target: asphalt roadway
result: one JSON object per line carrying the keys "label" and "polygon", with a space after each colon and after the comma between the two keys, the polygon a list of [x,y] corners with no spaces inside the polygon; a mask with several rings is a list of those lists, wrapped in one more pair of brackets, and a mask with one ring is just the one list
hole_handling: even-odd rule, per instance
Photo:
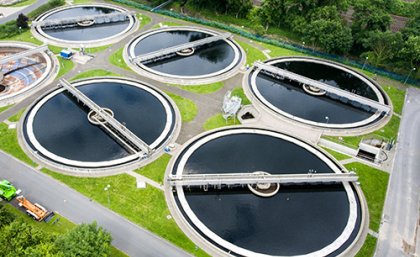
{"label": "asphalt roadway", "polygon": [[187,253],[161,238],[142,228],[95,202],[91,200],[72,189],[37,170],[32,168],[8,155],[0,151],[0,178],[9,180],[17,187],[23,190],[22,194],[26,197],[39,203],[49,209],[59,213],[75,223],[89,223],[95,221],[101,226],[111,233],[113,239],[112,244],[130,256],[135,257],[192,257]]}
{"label": "asphalt roadway", "polygon": [[[33,4],[29,5],[21,10],[18,11],[12,14],[2,18],[0,18],[0,24],[2,24],[12,20],[16,20],[18,16],[20,13],[24,13],[26,15],[32,11],[36,9],[42,5],[48,2],[48,0],[39,0]],[[5,6],[4,8],[6,8]]]}
{"label": "asphalt roadway", "polygon": [[396,157],[392,171],[383,215],[383,222],[380,230],[375,257],[391,257],[414,256],[420,256],[420,230],[419,226],[420,188],[420,89],[409,88],[407,94],[401,123],[399,131],[399,139]]}

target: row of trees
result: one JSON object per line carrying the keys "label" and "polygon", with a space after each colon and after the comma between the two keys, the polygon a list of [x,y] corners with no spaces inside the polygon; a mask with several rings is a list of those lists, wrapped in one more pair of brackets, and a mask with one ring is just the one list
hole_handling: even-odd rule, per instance
{"label": "row of trees", "polygon": [[[400,71],[420,66],[420,0],[417,0],[411,4],[410,20],[402,31],[395,33],[390,31],[391,19],[390,13],[399,4],[399,0],[264,0],[261,7],[252,7],[252,0],[222,0],[218,1],[206,0],[189,0],[188,3],[199,8],[210,8],[220,13],[232,15],[252,21],[253,28],[257,34],[268,33],[270,28],[279,28],[291,31],[299,37],[301,41],[327,52],[332,53],[359,56],[375,66],[390,67],[400,67]],[[353,11],[350,20],[346,20],[343,15],[349,9]]]}
{"label": "row of trees", "polygon": [[0,256],[5,257],[25,256],[38,257],[71,257],[75,256],[94,257],[105,257],[110,255],[110,251],[111,235],[100,227],[98,227],[96,223],[80,225],[62,235],[48,233],[25,222],[8,211],[0,204]]}

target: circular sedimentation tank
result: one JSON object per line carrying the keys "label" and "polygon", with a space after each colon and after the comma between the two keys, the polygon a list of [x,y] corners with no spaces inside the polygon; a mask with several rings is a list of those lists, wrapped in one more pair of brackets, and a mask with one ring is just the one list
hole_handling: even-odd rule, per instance
{"label": "circular sedimentation tank", "polygon": [[[42,85],[50,76],[52,72],[52,69],[55,64],[54,58],[53,58],[48,54],[44,52],[39,52],[32,55],[12,60],[0,66],[0,106],[11,104],[20,100],[36,88]],[[5,42],[0,42],[0,59],[12,55],[34,48],[36,47],[30,44],[4,41]]]}
{"label": "circular sedimentation tank", "polygon": [[[117,42],[137,27],[137,21],[134,15],[133,15],[126,10],[120,7],[104,4],[87,4],[85,5],[76,5],[60,7],[45,13],[38,17],[35,22],[40,25],[33,26],[32,32],[40,40],[66,47],[89,47],[105,45]],[[73,23],[66,22],[59,26],[57,25],[42,25],[43,22],[50,22],[54,20],[56,24],[60,24],[60,22],[72,20],[75,19]],[[120,13],[122,16],[90,18],[89,17],[101,15],[114,15]],[[80,17],[88,17],[84,20],[81,20]],[[113,20],[113,22],[108,21]]]}
{"label": "circular sedimentation tank", "polygon": [[166,27],[148,31],[133,39],[127,46],[125,50],[125,61],[129,63],[135,70],[139,74],[164,82],[180,84],[204,84],[224,80],[236,74],[245,61],[245,56],[242,49],[230,38],[222,39],[206,44],[181,50],[152,60],[141,62],[134,61],[136,57],[192,42],[204,39],[208,37],[221,35],[220,33],[202,28],[184,26],[186,27]]}
{"label": "circular sedimentation tank", "polygon": [[[331,184],[283,184],[278,187],[273,187],[270,195],[262,195],[250,189],[248,185],[212,186],[188,186],[174,185],[166,194],[171,211],[178,224],[201,247],[215,251],[222,256],[266,257],[271,256],[350,256],[349,252],[356,253],[360,245],[355,243],[365,240],[367,220],[364,197],[358,185],[346,182]],[[270,174],[303,174],[326,173],[342,173],[345,169],[321,150],[296,138],[271,130],[241,127],[208,132],[198,136],[188,142],[168,166],[167,176],[182,176],[188,174],[216,174],[266,172]],[[268,185],[263,184],[261,188],[269,189]],[[170,188],[169,180],[165,187]]]}
{"label": "circular sedimentation tank", "polygon": [[[279,76],[277,77],[271,76],[254,66],[244,78],[244,87],[245,91],[255,104],[276,115],[280,115],[305,124],[318,127],[338,130],[368,127],[382,122],[387,116],[386,114],[366,105],[332,94],[321,89]],[[388,105],[391,109],[389,98],[377,83],[358,72],[340,64],[320,59],[305,57],[285,57],[266,61],[265,64],[280,68],[319,82],[338,88],[377,102],[383,105]]]}
{"label": "circular sedimentation tank", "polygon": [[[46,94],[37,100],[26,113],[22,127],[25,148],[42,161],[62,169],[74,170],[115,168],[122,165],[135,164],[145,158],[144,154],[140,155],[129,151],[131,149],[119,141],[103,125],[104,121],[94,115],[96,114],[63,88],[58,88]],[[125,127],[144,142],[151,148],[151,156],[155,156],[162,152],[164,145],[175,139],[180,129],[178,124],[179,112],[170,99],[163,93],[151,86],[138,81],[118,78],[94,78],[71,83],[79,90]]]}

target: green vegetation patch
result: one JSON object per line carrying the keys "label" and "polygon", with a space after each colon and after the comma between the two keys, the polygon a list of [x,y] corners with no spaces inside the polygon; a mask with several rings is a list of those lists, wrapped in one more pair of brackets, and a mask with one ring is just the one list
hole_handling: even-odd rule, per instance
{"label": "green vegetation patch", "polygon": [[227,120],[224,119],[221,113],[216,115],[211,117],[205,122],[203,126],[204,130],[209,130],[217,128],[226,126],[237,125],[241,124],[237,118],[236,121],[232,118],[230,118]]}
{"label": "green vegetation patch", "polygon": [[162,22],[153,26],[152,29],[159,28],[167,26],[169,27],[174,26],[183,26],[183,24],[175,22],[169,21],[164,21],[166,22]]}
{"label": "green vegetation patch", "polygon": [[262,46],[267,49],[270,50],[269,55],[272,57],[291,56],[307,56],[307,55],[300,52],[295,51],[280,47],[279,47],[264,43],[261,43]]}
{"label": "green vegetation patch", "polygon": [[405,99],[406,90],[403,90],[396,87],[390,86],[384,86],[383,88],[386,93],[387,93],[391,100],[393,105],[393,111],[396,113],[401,115],[402,113],[404,103]]}
{"label": "green vegetation patch", "polygon": [[215,83],[199,85],[193,85],[189,86],[183,85],[179,85],[171,84],[171,86],[175,86],[184,90],[200,94],[209,94],[217,91],[224,87],[224,83],[222,82],[217,82]]}
{"label": "green vegetation patch", "polygon": [[75,80],[87,78],[92,77],[109,76],[121,76],[121,75],[107,70],[97,69],[93,70],[90,70],[79,74],[72,78],[71,80]]}
{"label": "green vegetation patch", "polygon": [[0,149],[9,154],[15,157],[31,166],[35,167],[37,164],[30,159],[21,148],[18,142],[16,129],[9,129],[7,124],[3,123],[0,123]]}
{"label": "green vegetation patch", "polygon": [[365,197],[367,201],[368,209],[369,207],[370,224],[369,226],[372,231],[378,232],[380,224],[383,207],[386,195],[387,187],[388,186],[389,174],[385,172],[371,167],[360,163],[351,163],[344,166],[349,170],[356,172],[359,177],[359,181]]}
{"label": "green vegetation patch", "polygon": [[336,159],[339,160],[337,161],[348,159],[352,157],[347,155],[337,152],[328,148],[323,147],[321,147],[325,150],[330,154]]}
{"label": "green vegetation patch", "polygon": [[263,53],[262,51],[251,45],[242,41],[238,40],[235,41],[242,47],[246,54],[246,64],[252,66],[254,62],[258,60],[263,61],[267,59],[267,58]]}
{"label": "green vegetation patch", "polygon": [[125,217],[133,222],[174,243],[180,247],[198,256],[209,256],[201,250],[195,250],[195,244],[188,239],[179,228],[172,218],[168,219],[169,211],[166,204],[163,192],[150,186],[144,189],[140,189],[136,188],[136,179],[126,174],[96,178],[85,178],[69,176],[53,172],[47,169],[43,168],[43,172],[62,182],[103,205],[108,207],[108,194],[103,190],[107,185],[111,186],[109,190],[109,208]]}
{"label": "green vegetation patch", "polygon": [[148,24],[152,21],[151,17],[148,16],[141,13],[138,13],[137,16],[138,20],[139,18],[140,24],[140,29],[147,25]]}
{"label": "green vegetation patch", "polygon": [[161,184],[163,184],[164,180],[164,176],[166,169],[167,166],[171,158],[170,154],[165,154],[153,162],[141,168],[135,170],[135,173],[136,172],[157,182]]}
{"label": "green vegetation patch", "polygon": [[357,253],[356,257],[370,257],[374,256],[377,240],[376,238],[368,234],[364,243],[362,247],[358,253]]}
{"label": "green vegetation patch", "polygon": [[191,100],[177,95],[169,92],[165,92],[175,103],[177,106],[179,110],[181,115],[182,121],[187,122],[193,121],[198,112],[198,109],[196,104]]}
{"label": "green vegetation patch", "polygon": [[241,104],[243,105],[247,105],[251,104],[251,102],[247,97],[244,92],[243,88],[241,87],[235,87],[232,91],[232,93],[231,91],[232,96],[237,96],[241,98],[242,100]]}
{"label": "green vegetation patch", "polygon": [[61,77],[74,68],[75,65],[72,60],[62,59],[64,58],[58,58],[60,68],[58,73],[57,78],[59,78]]}
{"label": "green vegetation patch", "polygon": [[34,221],[31,217],[27,215],[24,212],[17,209],[14,206],[8,204],[4,205],[4,209],[5,208],[16,216],[22,218],[26,223],[30,224],[35,227],[40,229],[45,232],[50,233],[58,233],[60,234],[65,233],[75,227],[76,225],[68,220],[62,216],[58,214],[55,214],[53,218],[47,222],[38,222]]}
{"label": "green vegetation patch", "polygon": [[21,33],[10,37],[0,39],[2,40],[13,41],[20,41],[32,43],[38,45],[42,45],[43,43],[39,40],[34,37],[29,30],[26,31]]}
{"label": "green vegetation patch", "polygon": [[117,49],[114,53],[109,56],[109,62],[115,66],[131,71],[131,70],[127,64],[125,62],[123,56],[123,52],[124,48]]}
{"label": "green vegetation patch", "polygon": [[390,121],[382,128],[372,133],[366,135],[351,137],[342,137],[342,141],[337,137],[328,136],[324,136],[322,137],[337,143],[344,144],[355,149],[357,149],[359,144],[364,137],[368,138],[370,136],[377,136],[382,137],[386,139],[392,140],[396,140],[400,123],[400,118],[394,115],[393,115]]}
{"label": "green vegetation patch", "polygon": [[7,106],[0,107],[0,113],[8,109],[14,105],[12,103],[11,105],[7,105]]}
{"label": "green vegetation patch", "polygon": [[24,107],[23,109],[19,110],[17,113],[7,119],[11,122],[18,122],[25,111]]}

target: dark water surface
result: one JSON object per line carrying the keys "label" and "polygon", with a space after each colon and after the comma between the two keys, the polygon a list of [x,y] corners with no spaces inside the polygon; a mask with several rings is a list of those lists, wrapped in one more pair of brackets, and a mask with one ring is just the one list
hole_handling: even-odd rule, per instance
{"label": "dark water surface", "polygon": [[[197,189],[185,189],[186,198],[192,210],[203,223],[212,231],[227,241],[246,249],[256,252],[274,255],[296,255],[309,253],[320,249],[332,243],[343,231],[349,216],[349,205],[347,195],[342,185],[308,185],[304,186],[282,186],[278,194],[270,198],[264,198],[254,195],[246,188],[239,187],[221,190],[211,189],[207,192]],[[184,169],[185,173],[231,173],[261,171],[266,171],[272,174],[301,173],[307,173],[311,168],[319,173],[326,173],[333,172],[327,165],[312,153],[303,148],[285,140],[265,135],[251,134],[246,133],[224,136],[210,141],[198,148],[189,158]]]}
{"label": "dark water surface", "polygon": [[[299,118],[315,122],[337,124],[347,124],[362,121],[373,115],[374,110],[368,111],[333,99],[327,96],[315,96],[307,94],[298,83],[285,80],[277,80],[262,73],[258,73],[256,80],[257,89],[265,99],[277,108]],[[345,71],[325,65],[311,62],[301,61],[288,61],[274,64],[276,66],[330,85],[336,87],[349,91],[374,100],[379,100],[374,91],[365,83],[360,79]]]}
{"label": "dark water surface", "polygon": [[[123,21],[121,22],[93,25],[89,27],[77,27],[61,29],[48,29],[43,31],[50,36],[63,40],[72,41],[88,41],[101,39],[113,36],[119,33],[125,29],[129,26],[129,21]],[[69,9],[63,10],[48,16],[44,20],[53,19],[59,19],[63,18],[91,15],[106,14],[111,13],[118,12],[120,11],[114,9],[103,7],[75,7]]]}
{"label": "dark water surface", "polygon": [[[160,72],[173,75],[188,76],[197,76],[217,72],[229,66],[233,61],[235,57],[234,51],[231,46],[221,39],[220,41],[197,48],[193,55],[185,57],[174,57],[151,63],[146,64],[147,67]],[[198,40],[212,35],[200,32],[183,30],[171,31],[157,33],[146,37],[139,42],[135,47],[135,55],[138,55],[148,53],[173,46]]]}
{"label": "dark water surface", "polygon": [[[44,104],[35,115],[33,127],[35,136],[42,146],[51,152],[59,156],[73,160],[82,161],[108,161],[127,156],[130,154],[112,138],[100,127],[89,123],[87,117],[88,109],[84,108],[66,93],[59,93]],[[165,109],[161,102],[152,94],[142,89],[122,83],[112,82],[99,82],[77,87],[101,107],[111,109],[114,113],[114,117],[119,121],[126,124],[127,128],[148,144],[150,144],[158,138],[164,129],[167,118]]]}

